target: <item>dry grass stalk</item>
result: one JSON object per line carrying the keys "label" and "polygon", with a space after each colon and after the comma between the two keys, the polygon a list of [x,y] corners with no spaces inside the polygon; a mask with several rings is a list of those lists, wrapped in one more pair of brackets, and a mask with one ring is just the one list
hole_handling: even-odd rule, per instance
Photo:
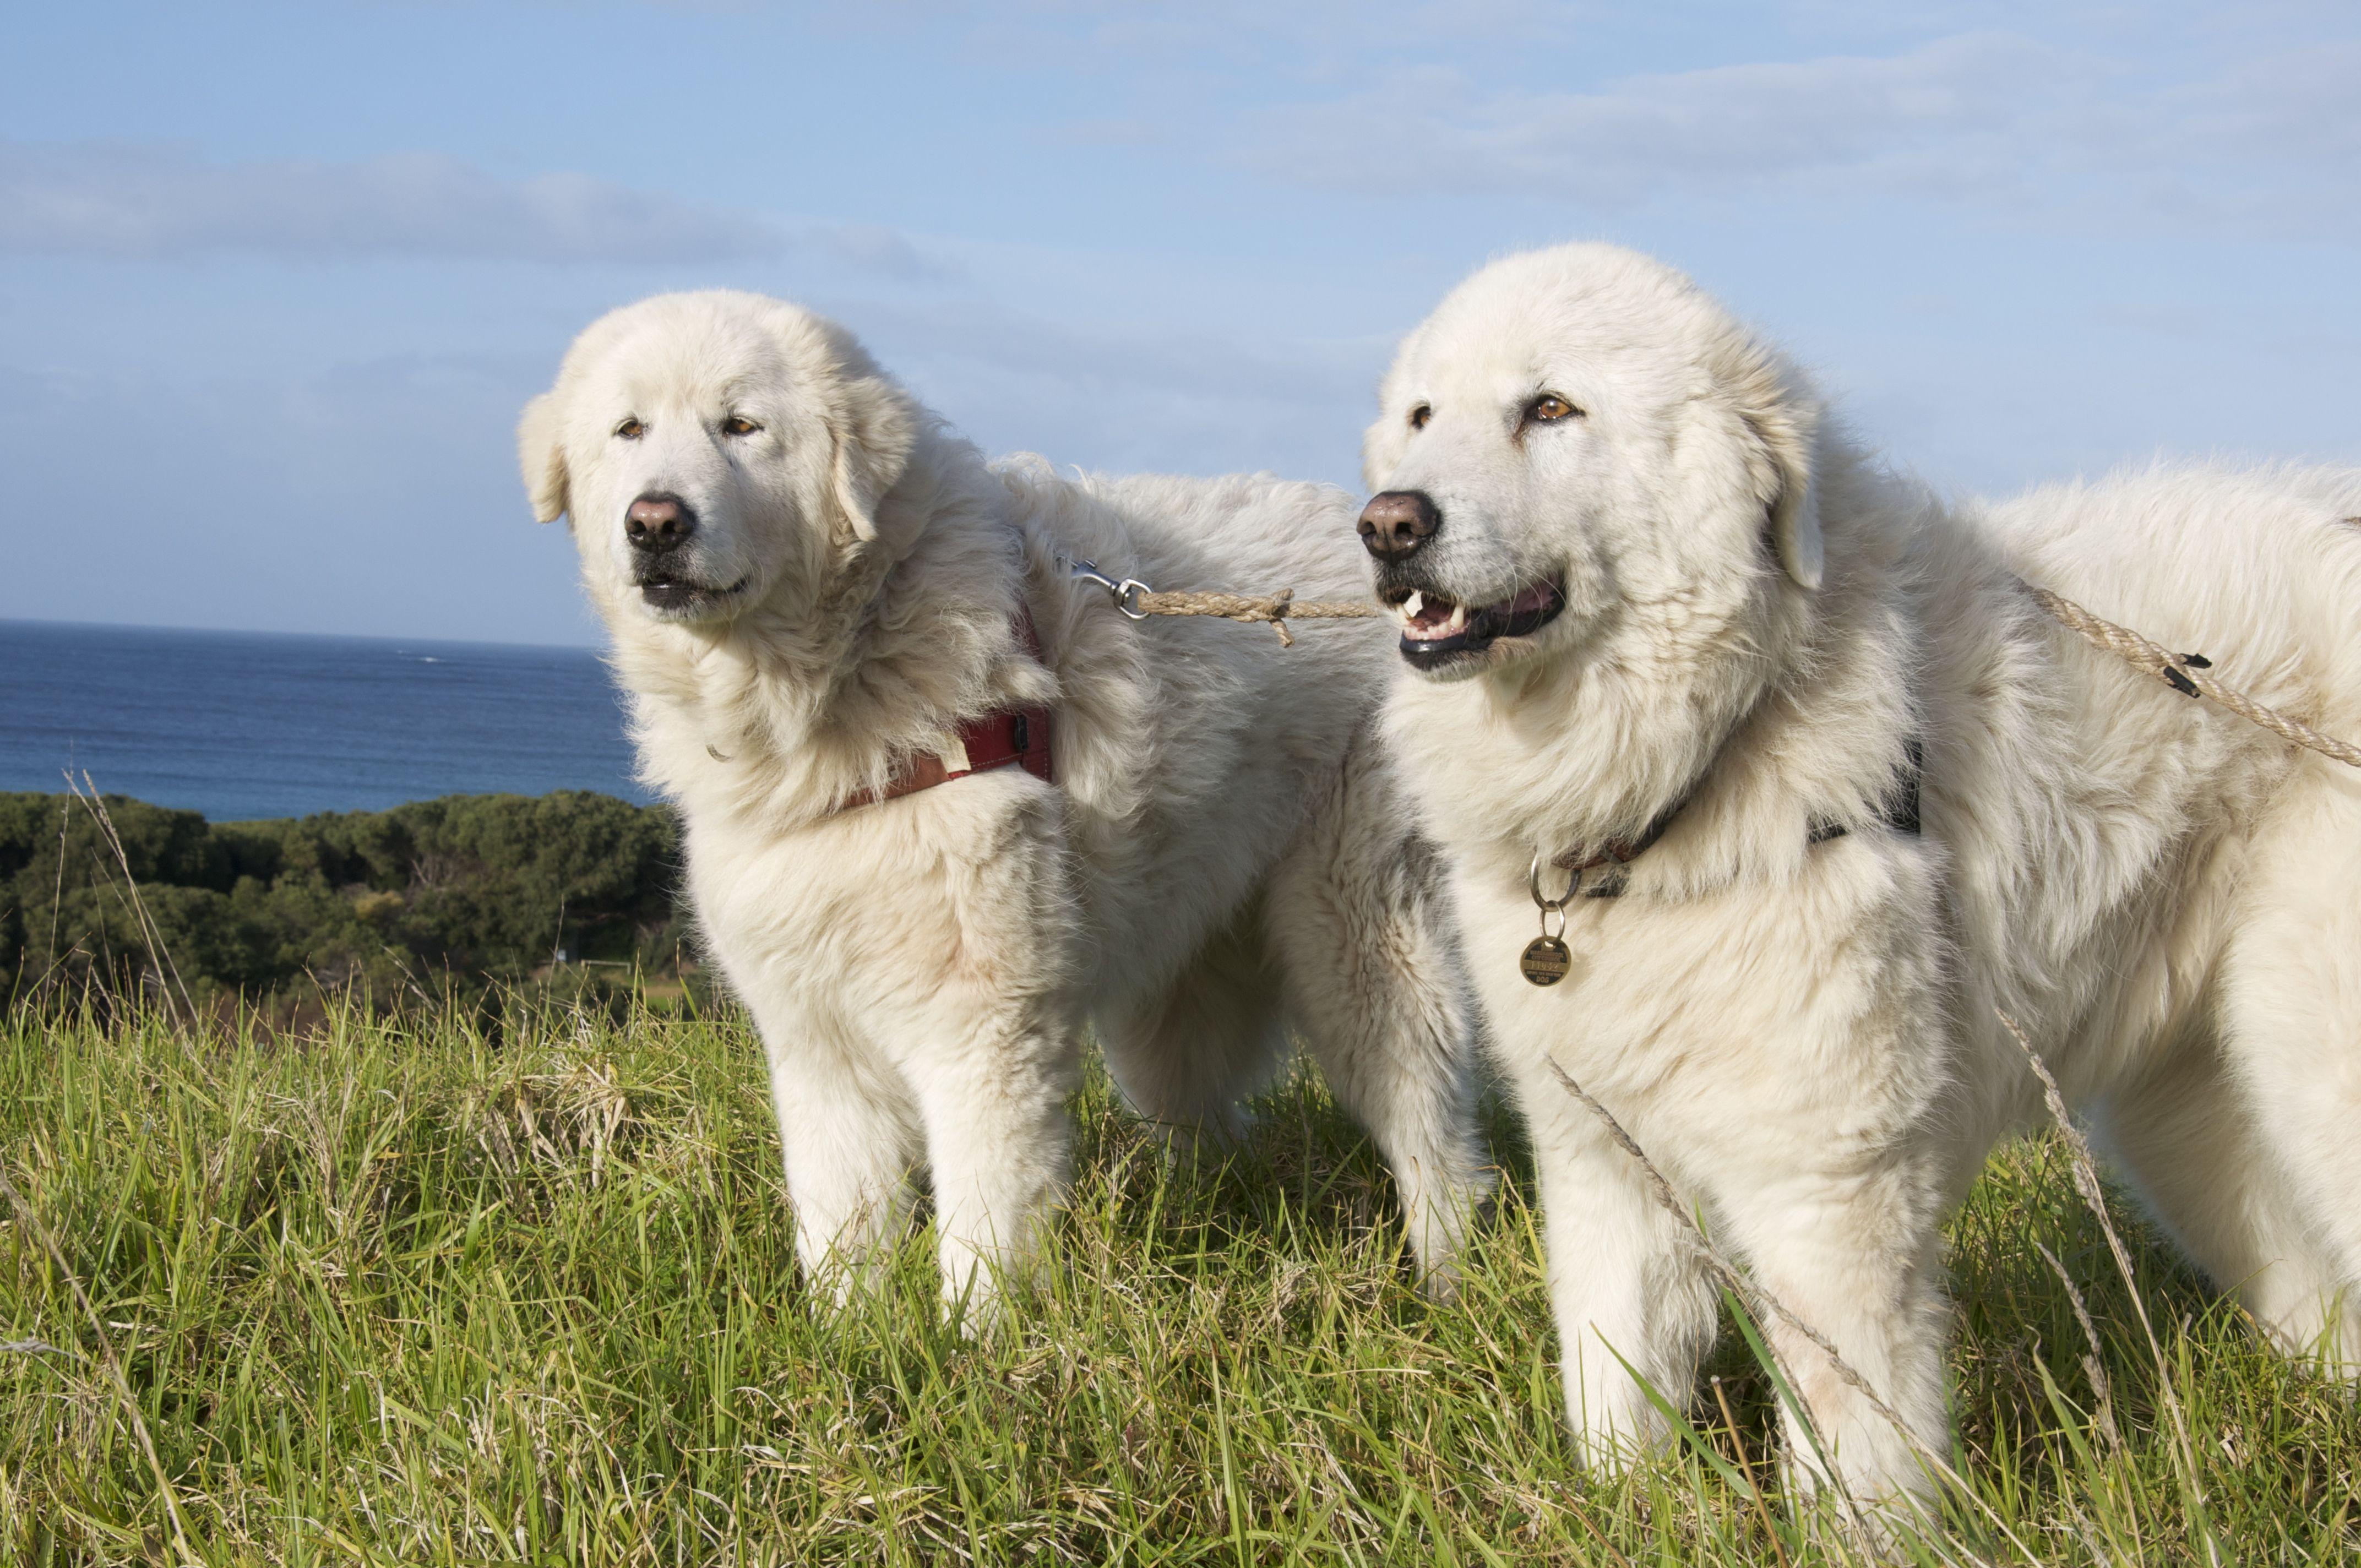
{"label": "dry grass stalk", "polygon": [[176,1491],[165,1473],[146,1421],[129,1389],[119,1356],[77,1275],[68,1264],[51,1231],[25,1201],[4,1165],[0,1163],[0,1185],[23,1227],[39,1240],[84,1315],[97,1342],[115,1397],[131,1427],[159,1488],[177,1549],[185,1563],[202,1565],[203,1561],[190,1545]]}
{"label": "dry grass stalk", "polygon": [[62,888],[71,807],[61,807],[60,815],[60,830],[59,850],[48,950],[50,956],[49,973],[45,973],[41,983],[45,989],[50,973],[54,973],[60,960],[57,948],[57,940],[62,909]]}
{"label": "dry grass stalk", "polygon": [[1788,1568],[1788,1560],[1784,1544],[1770,1517],[1763,1487],[1754,1474],[1745,1443],[1725,1393],[1721,1377],[1716,1376],[1710,1379],[1711,1389],[1727,1428],[1741,1470],[1747,1480],[1754,1510],[1766,1537],[1771,1542],[1779,1568]]}
{"label": "dry grass stalk", "polygon": [[2123,1442],[2112,1409],[2111,1385],[2104,1371],[2101,1341],[2080,1289],[2062,1263],[2047,1245],[2037,1241],[2033,1245],[2061,1283],[2074,1315],[2085,1337],[2089,1351],[2082,1359],[2086,1376],[2092,1386],[2095,1403],[2093,1422],[2111,1451],[2120,1452]]}
{"label": "dry grass stalk", "polygon": [[[1996,1015],[2014,1037],[2043,1087],[2045,1103],[2068,1148],[2074,1187],[2097,1220],[2125,1287],[2158,1369],[2160,1398],[2172,1426],[2177,1453],[2190,1494],[2202,1518],[2208,1507],[2186,1418],[2172,1380],[2171,1368],[2151,1322],[2128,1250],[2112,1221],[2092,1147],[2070,1115],[2059,1087],[2018,1023],[2007,1014],[1995,1008]],[[2220,1568],[2221,1559],[2209,1524],[2204,1538],[2209,1559]]]}
{"label": "dry grass stalk", "polygon": [[554,1168],[567,1166],[575,1156],[587,1152],[589,1157],[589,1182],[595,1186],[602,1177],[609,1150],[619,1142],[631,1118],[631,1106],[609,1064],[583,1062],[558,1073],[521,1074],[482,1091],[474,1113],[476,1140],[503,1174],[512,1174],[536,1160]]}
{"label": "dry grass stalk", "polygon": [[78,783],[71,773],[65,775],[71,794],[87,808],[116,859],[141,937],[159,978],[169,977],[171,988],[164,992],[168,1015],[172,1013],[172,992],[177,989],[187,1026],[194,1028],[198,1015],[194,1003],[141,896],[124,844],[87,770]]}

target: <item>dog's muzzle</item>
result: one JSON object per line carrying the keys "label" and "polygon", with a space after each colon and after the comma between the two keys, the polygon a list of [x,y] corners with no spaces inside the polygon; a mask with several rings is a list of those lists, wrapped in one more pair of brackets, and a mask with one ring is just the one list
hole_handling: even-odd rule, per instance
{"label": "dog's muzzle", "polygon": [[1378,493],[1366,505],[1356,526],[1365,549],[1378,565],[1376,589],[1380,600],[1395,608],[1401,625],[1400,652],[1411,664],[1423,671],[1440,670],[1483,653],[1500,639],[1530,635],[1554,620],[1565,606],[1561,587],[1552,580],[1536,583],[1502,600],[1473,608],[1459,602],[1429,583],[1424,563],[1413,560],[1442,530],[1444,517],[1431,496],[1422,490],[1400,489]]}
{"label": "dog's muzzle", "polygon": [[635,499],[625,510],[624,532],[631,553],[632,580],[646,605],[667,617],[694,615],[717,609],[745,587],[746,580],[725,586],[709,583],[697,574],[685,549],[699,531],[695,512],[684,499],[668,492],[647,492]]}

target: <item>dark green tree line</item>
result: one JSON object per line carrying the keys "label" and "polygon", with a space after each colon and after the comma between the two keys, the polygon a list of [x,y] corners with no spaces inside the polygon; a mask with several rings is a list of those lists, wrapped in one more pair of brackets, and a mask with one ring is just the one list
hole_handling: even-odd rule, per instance
{"label": "dark green tree line", "polygon": [[299,988],[363,986],[380,998],[519,981],[550,965],[555,954],[664,973],[673,969],[688,930],[676,901],[679,834],[669,812],[582,791],[539,795],[454,795],[378,811],[225,824],[110,795],[94,805],[71,795],[0,794],[0,995],[111,993],[165,982],[167,969],[200,1002],[234,992],[260,1003]]}

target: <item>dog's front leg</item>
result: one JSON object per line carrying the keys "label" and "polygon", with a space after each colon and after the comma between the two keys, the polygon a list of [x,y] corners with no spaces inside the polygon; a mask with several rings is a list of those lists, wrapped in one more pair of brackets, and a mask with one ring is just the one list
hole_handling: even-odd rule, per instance
{"label": "dog's front leg", "polygon": [[1080,1080],[1080,988],[1085,943],[1071,866],[1052,817],[1036,810],[1001,818],[977,859],[945,861],[933,905],[933,923],[917,950],[940,955],[932,986],[912,994],[913,1007],[892,1024],[890,1044],[923,1126],[945,1299],[966,1303],[971,1321],[990,1320],[1003,1277],[1030,1261],[1047,1210],[1065,1186],[1072,1137],[1067,1101]]}
{"label": "dog's front leg", "polygon": [[1545,1066],[1533,1081],[1520,1085],[1532,1131],[1551,1291],[1560,1337],[1569,1424],[1587,1465],[1610,1471],[1664,1448],[1673,1434],[1646,1390],[1679,1409],[1690,1398],[1699,1360],[1711,1341],[1718,1318],[1716,1291],[1676,1224],[1657,1204],[1631,1157],[1611,1143],[1589,1111],[1571,1101]]}
{"label": "dog's front leg", "polygon": [[1031,1259],[1047,1211],[1066,1184],[1071,1141],[1066,1102],[1077,1081],[1079,1051],[1071,1031],[1022,1017],[985,1019],[933,1061],[915,1083],[927,1137],[943,1291],[948,1301],[964,1304],[971,1321],[989,1321],[996,1308],[1001,1283]]}
{"label": "dog's front leg", "polygon": [[[1908,1511],[1907,1498],[1933,1496],[1951,1454],[1945,1396],[1944,1350],[1947,1317],[1939,1260],[1940,1182],[1930,1160],[1889,1157],[1855,1170],[1819,1171],[1719,1194],[1721,1206],[1763,1292],[1834,1346],[1846,1365],[1842,1370],[1805,1334],[1774,1314],[1763,1325],[1795,1387],[1813,1430],[1806,1433],[1791,1410],[1784,1411],[1788,1464],[1806,1487],[1826,1482],[1830,1465],[1850,1497],[1879,1510]],[[1851,1378],[1876,1391],[1873,1402]]]}
{"label": "dog's front leg", "polygon": [[755,1016],[765,1047],[798,1257],[809,1287],[840,1308],[871,1279],[904,1226],[922,1143],[915,1110],[896,1076],[881,1069],[866,1044],[807,997],[776,995],[757,985],[741,987]]}

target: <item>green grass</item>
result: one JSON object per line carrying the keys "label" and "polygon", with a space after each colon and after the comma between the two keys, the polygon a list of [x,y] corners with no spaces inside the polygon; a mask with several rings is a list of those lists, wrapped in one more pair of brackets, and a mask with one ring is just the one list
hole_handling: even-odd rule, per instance
{"label": "green grass", "polygon": [[[1411,1288],[1387,1178],[1308,1074],[1268,1096],[1253,1146],[1220,1168],[1170,1168],[1096,1079],[1077,1102],[1079,1181],[1038,1279],[1000,1330],[971,1341],[939,1321],[928,1248],[906,1245],[888,1289],[838,1316],[818,1312],[797,1280],[758,1053],[742,1025],[639,1017],[624,1027],[551,1011],[489,1042],[469,1025],[335,1020],[320,1039],[187,1038],[165,1025],[0,1020],[0,1159],[88,1295],[175,1495],[189,1545],[207,1563],[1795,1563],[1845,1559],[1831,1517],[1781,1493],[1765,1459],[1773,1387],[1733,1334],[1715,1362],[1736,1430],[1708,1396],[1684,1455],[1613,1483],[1581,1480],[1570,1465],[1527,1178],[1510,1117],[1492,1128],[1507,1179],[1460,1301],[1432,1307]],[[2053,1141],[2004,1149],[1953,1229],[1959,1425],[1969,1483],[1949,1538],[1923,1555],[2040,1562],[2203,1562],[2160,1397],[2167,1385]],[[2140,1277],[2191,1431],[2208,1516],[2231,1562],[2332,1563],[2361,1558],[2361,1425],[2348,1394],[2277,1359],[2149,1239],[2132,1234]],[[175,1530],[93,1329],[38,1235],[11,1213],[0,1252],[0,1337],[56,1347],[0,1353],[0,1562],[174,1562]],[[2098,1320],[2116,1439],[2096,1420],[2086,1341],[2037,1240],[2065,1262]]]}

